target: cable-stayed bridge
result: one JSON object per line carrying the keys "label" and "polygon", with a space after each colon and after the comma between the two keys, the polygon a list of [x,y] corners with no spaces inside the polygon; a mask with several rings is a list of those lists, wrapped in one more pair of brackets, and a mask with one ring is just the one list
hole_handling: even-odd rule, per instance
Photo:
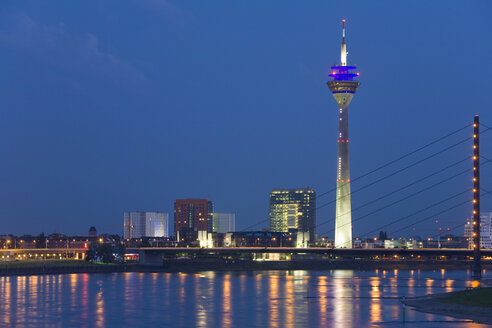
{"label": "cable-stayed bridge", "polygon": [[[421,146],[387,162],[351,180],[353,188],[350,194],[353,200],[352,215],[352,227],[361,226],[365,223],[369,228],[355,230],[353,234],[361,239],[377,237],[379,231],[385,231],[390,237],[398,237],[404,234],[411,235],[421,227],[426,227],[428,232],[434,230],[428,228],[438,218],[460,211],[456,218],[462,222],[456,223],[439,220],[441,227],[444,223],[445,229],[439,232],[437,226],[432,234],[425,237],[437,238],[444,233],[455,232],[466,224],[465,219],[462,215],[464,209],[469,208],[468,217],[472,217],[473,189],[472,179],[474,166],[473,155],[473,122],[460,128],[445,134]],[[318,236],[332,238],[335,228],[335,212],[332,208],[336,200],[333,194],[336,190],[335,188],[317,194],[317,217],[316,232]],[[268,224],[269,218],[255,222],[240,231],[251,231]],[[487,169],[492,157],[488,155],[480,155],[481,167]],[[482,128],[479,134],[482,139],[492,128],[484,124],[480,124]],[[492,189],[481,187],[481,196],[490,197]],[[369,193],[368,200],[357,202],[360,198],[355,198],[365,192]],[[399,215],[385,214],[385,210],[397,209]],[[330,213],[322,215],[318,213],[325,208],[330,208]],[[408,204],[415,199],[418,204]],[[421,169],[426,163],[428,168]],[[333,199],[325,200],[331,195]],[[456,180],[460,182],[456,188]],[[423,197],[426,201],[420,201]],[[450,186],[454,181],[454,186]]]}
{"label": "cable-stayed bridge", "polygon": [[[468,266],[479,276],[481,271],[480,259],[485,258],[487,265],[492,265],[492,250],[480,250],[480,196],[491,196],[492,189],[480,187],[480,161],[485,169],[492,160],[490,155],[480,155],[478,141],[492,129],[488,125],[480,124],[476,116],[475,121],[439,137],[419,147],[388,161],[350,181],[353,187],[349,196],[352,197],[352,228],[360,239],[374,238],[380,232],[385,232],[391,237],[414,235],[422,231],[433,231],[427,238],[440,238],[443,232],[434,230],[434,222],[439,222],[449,227],[443,233],[450,233],[463,228],[466,223],[464,213],[469,213],[470,221],[475,226],[469,248],[456,249],[436,248],[342,248],[332,244],[328,247],[313,243],[308,248],[278,247],[151,248],[142,248],[128,251],[139,252],[141,264],[162,264],[163,259],[167,259],[168,263],[181,257],[184,262],[208,259],[218,263],[245,260],[270,261],[283,260],[296,261],[306,259],[324,264],[339,260],[358,261],[379,261],[383,260],[409,261],[418,265],[425,262],[442,266],[446,261]],[[335,210],[330,214],[322,216],[318,214],[316,230],[319,237],[332,238],[335,228]],[[326,200],[337,188],[318,193],[316,211],[327,208],[335,203],[336,199]],[[239,232],[258,231],[258,227],[267,223],[269,218],[250,225]],[[364,201],[354,196],[368,192]],[[385,213],[389,209],[397,209],[398,215]],[[441,219],[447,216],[454,216],[454,220]],[[355,223],[358,228],[353,229]]]}

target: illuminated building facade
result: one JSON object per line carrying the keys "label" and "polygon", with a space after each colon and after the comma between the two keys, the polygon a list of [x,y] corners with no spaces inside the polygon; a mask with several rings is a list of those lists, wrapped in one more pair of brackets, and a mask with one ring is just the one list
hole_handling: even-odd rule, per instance
{"label": "illuminated building facade", "polygon": [[329,75],[332,79],[327,84],[335,99],[338,105],[339,111],[339,121],[337,171],[336,205],[335,224],[335,248],[352,248],[352,229],[351,206],[350,175],[349,155],[348,114],[349,105],[355,94],[360,84],[356,79],[360,73],[353,73],[357,66],[347,66],[347,52],[345,40],[345,20],[343,20],[343,34],[341,50],[341,62],[339,66],[333,66]]}
{"label": "illuminated building facade", "polygon": [[213,213],[213,232],[219,233],[223,233],[234,232],[235,230],[235,214],[233,213]]}
{"label": "illuminated building facade", "polygon": [[304,232],[309,232],[310,241],[314,241],[315,237],[316,213],[316,195],[313,189],[305,188],[307,189],[284,189],[272,190],[270,194],[270,230],[274,232],[287,232],[291,229],[295,229]]}
{"label": "illuminated building facade", "polygon": [[[480,247],[484,249],[492,249],[492,212],[481,212],[480,217]],[[464,235],[468,241],[468,248],[473,250],[473,226],[468,219],[464,227]]]}
{"label": "illuminated building facade", "polygon": [[174,232],[176,237],[179,231],[183,229],[190,229],[194,231],[202,231],[213,232],[213,203],[207,199],[177,199],[174,204]]}
{"label": "illuminated building facade", "polygon": [[168,213],[154,212],[124,212],[124,238],[128,239],[146,237],[169,237],[169,217]]}

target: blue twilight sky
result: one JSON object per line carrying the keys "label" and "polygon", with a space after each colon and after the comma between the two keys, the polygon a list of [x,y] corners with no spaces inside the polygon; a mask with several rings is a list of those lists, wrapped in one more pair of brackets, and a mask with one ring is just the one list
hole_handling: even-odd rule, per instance
{"label": "blue twilight sky", "polygon": [[[0,1],[0,233],[52,233],[85,234],[92,224],[101,232],[122,233],[122,213],[127,210],[169,211],[171,220],[175,198],[199,197],[212,199],[218,212],[236,212],[238,230],[268,218],[268,194],[272,188],[312,187],[320,194],[335,187],[336,165],[337,106],[326,85],[330,67],[339,61],[342,18],[347,19],[348,62],[359,66],[361,86],[350,107],[351,161],[352,179],[456,129],[466,126],[478,112],[483,123],[492,126],[490,95],[492,91],[492,1],[480,1],[202,1],[140,0],[54,1]],[[451,227],[462,223],[472,208],[468,204],[438,215],[438,223],[424,219],[471,198],[467,192],[426,211],[419,210],[470,188],[471,173],[467,173],[402,202],[396,201],[472,166],[469,160],[404,191],[371,204],[373,200],[469,155],[471,145],[467,142],[352,196],[353,209],[369,203],[353,213],[355,237],[399,218],[400,222],[384,229],[391,232],[419,220],[425,221],[394,235],[426,235],[436,233],[439,226]],[[470,128],[424,151],[352,184],[352,191],[471,135]],[[334,210],[332,193],[318,199],[318,205],[329,204],[318,211],[319,231],[332,236]],[[482,154],[492,156],[492,132],[483,136]],[[492,189],[492,165],[483,169],[483,187]],[[482,210],[492,210],[492,195],[483,196]],[[266,222],[254,228],[268,227]]]}

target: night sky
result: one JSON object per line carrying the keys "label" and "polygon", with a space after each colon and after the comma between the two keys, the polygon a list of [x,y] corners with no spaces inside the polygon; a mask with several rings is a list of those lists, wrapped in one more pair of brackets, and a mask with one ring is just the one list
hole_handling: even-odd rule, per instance
{"label": "night sky", "polygon": [[[492,126],[490,98],[492,91],[492,3],[488,1],[247,1],[169,1],[161,0],[35,1],[0,1],[0,233],[29,234],[50,233],[85,234],[92,224],[101,232],[122,233],[123,212],[132,210],[168,212],[172,221],[173,201],[178,198],[207,198],[214,201],[216,212],[235,212],[238,230],[268,218],[268,195],[272,188],[313,187],[318,194],[335,188],[336,168],[337,106],[326,85],[331,66],[340,62],[341,19],[347,19],[348,62],[359,67],[361,85],[350,107],[351,174],[352,179],[472,122],[476,113],[484,124]],[[471,188],[471,171],[418,195],[354,223],[354,236],[417,211],[433,203]],[[472,140],[353,195],[353,209],[470,155]],[[472,135],[471,126],[444,141],[352,184],[352,191]],[[452,227],[462,223],[471,211],[471,203],[438,216],[439,224],[432,219],[391,236],[432,235],[441,227]],[[390,196],[353,213],[354,219],[471,167],[471,159],[401,193]],[[470,192],[384,229],[390,232],[471,198]],[[317,210],[318,224],[334,218],[334,203]],[[482,134],[482,155],[492,157],[492,131]],[[492,165],[482,167],[483,187],[492,189]],[[482,201],[482,211],[492,211],[492,195],[485,195]],[[333,192],[318,199],[318,206],[334,200]],[[335,224],[326,222],[317,232],[330,231]],[[268,227],[267,221],[254,229]]]}

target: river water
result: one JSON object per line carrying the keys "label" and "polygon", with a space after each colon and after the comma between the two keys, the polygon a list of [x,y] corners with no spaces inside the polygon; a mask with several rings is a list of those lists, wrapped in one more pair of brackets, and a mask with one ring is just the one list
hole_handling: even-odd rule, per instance
{"label": "river water", "polygon": [[471,272],[463,271],[376,270],[369,271],[334,270],[330,271],[267,271],[245,272],[203,272],[194,274],[172,273],[143,273],[75,274],[35,276],[0,277],[0,326],[5,327],[237,327],[471,327],[486,327],[481,325],[439,315],[424,314],[402,306],[399,298],[454,291],[473,286],[469,278]]}

